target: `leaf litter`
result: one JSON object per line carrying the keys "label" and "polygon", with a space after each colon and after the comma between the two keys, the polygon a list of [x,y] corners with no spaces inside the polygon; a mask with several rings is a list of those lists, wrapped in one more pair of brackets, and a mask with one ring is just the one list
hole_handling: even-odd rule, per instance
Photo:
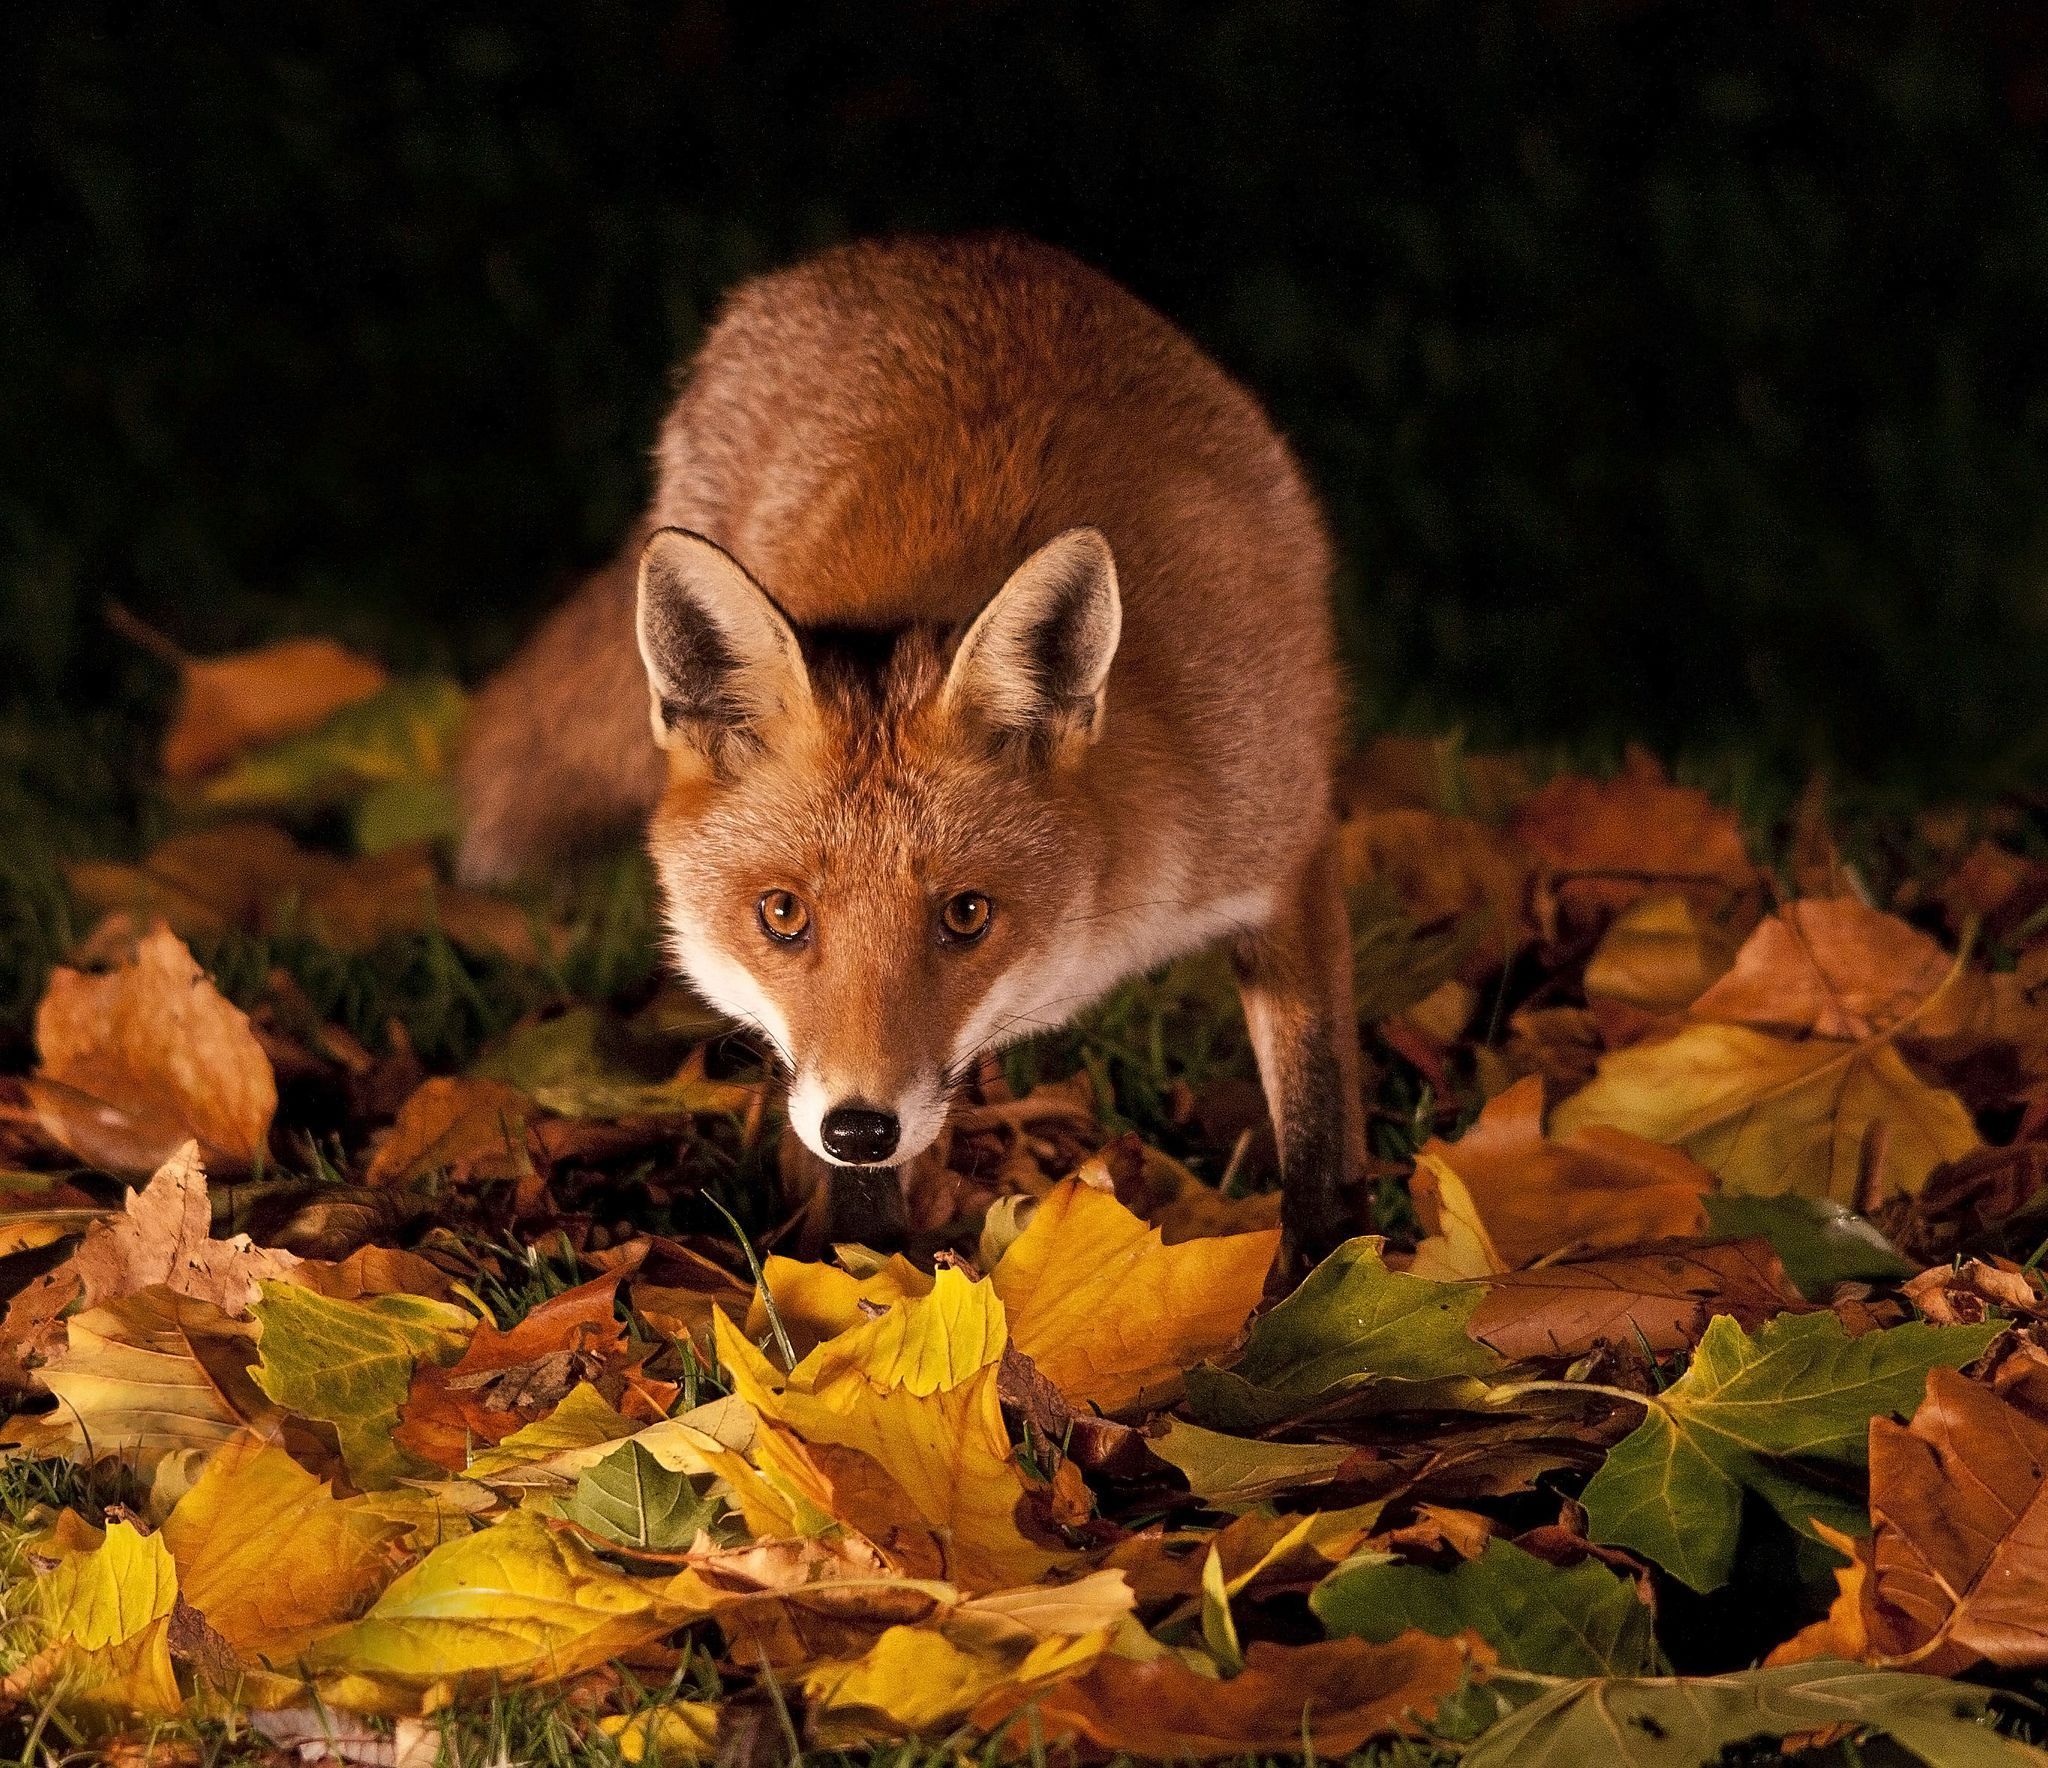
{"label": "leaf litter", "polygon": [[[2048,959],[2039,810],[2003,806],[1844,854],[1812,793],[1781,844],[1638,756],[1606,780],[1386,738],[1345,770],[1343,855],[1363,909],[1357,948],[1374,1147],[1353,1237],[1294,1286],[1277,1270],[1272,1161],[1227,1037],[1182,1074],[1154,1019],[1102,1017],[970,1082],[939,1145],[906,1174],[907,1246],[832,1245],[758,1059],[697,1005],[628,962],[578,997],[560,900],[472,898],[437,869],[461,696],[314,643],[191,663],[162,764],[180,827],[139,863],[75,865],[73,893],[101,922],[48,984],[30,1073],[0,1083],[5,1582],[0,1721],[127,1761],[216,1723],[268,1760],[427,1761],[468,1711],[530,1692],[591,1748],[667,1764],[920,1742],[1010,1759],[1331,1757],[1405,1735],[1410,1761],[1695,1764],[1747,1740],[1873,1740],[1928,1764],[2048,1761],[2011,1733],[2048,1655]],[[428,1068],[400,1018],[347,1030],[285,969],[238,962],[235,943],[302,939],[346,962],[396,940],[447,937],[464,981],[496,962],[552,978],[527,1016]]]}

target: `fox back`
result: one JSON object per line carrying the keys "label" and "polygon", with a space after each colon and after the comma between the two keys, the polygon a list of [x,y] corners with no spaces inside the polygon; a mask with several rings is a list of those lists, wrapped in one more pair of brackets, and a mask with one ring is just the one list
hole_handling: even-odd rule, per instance
{"label": "fox back", "polygon": [[790,1069],[792,1125],[828,1161],[901,1161],[937,1135],[950,1089],[988,1049],[1058,1023],[1122,978],[1226,934],[1253,935],[1297,904],[1299,879],[1326,834],[1340,698],[1328,601],[1329,552],[1320,516],[1290,453],[1249,395],[1144,304],[1063,253],[1014,237],[857,244],[741,286],[704,342],[661,433],[655,497],[633,541],[481,696],[465,768],[468,875],[505,876],[651,809],[650,838],[676,961],[711,1002],[763,1034]]}

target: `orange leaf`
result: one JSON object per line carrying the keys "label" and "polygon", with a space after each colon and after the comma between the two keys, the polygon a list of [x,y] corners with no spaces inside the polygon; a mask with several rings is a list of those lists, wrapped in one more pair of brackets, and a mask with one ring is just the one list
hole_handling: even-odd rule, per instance
{"label": "orange leaf", "polygon": [[231,1169],[247,1168],[263,1153],[277,1102],[275,1076],[246,1015],[219,994],[175,934],[160,924],[139,941],[132,960],[102,976],[59,967],[53,974],[35,1019],[40,1067],[28,1086],[44,1130],[86,1161],[122,1172],[153,1172],[190,1140],[197,1140],[208,1161]]}
{"label": "orange leaf", "polygon": [[520,1178],[534,1170],[525,1130],[539,1110],[527,1096],[504,1083],[472,1077],[435,1077],[424,1082],[408,1099],[372,1157],[366,1177],[370,1185],[396,1185],[427,1172],[445,1169],[454,1183]]}
{"label": "orange leaf", "polygon": [[194,779],[253,747],[313,730],[335,712],[370,697],[386,684],[387,674],[380,666],[325,638],[289,640],[247,652],[211,659],[186,659],[180,664],[181,697],[163,742],[162,769],[171,780]]}
{"label": "orange leaf", "polygon": [[1711,1186],[1710,1176],[1685,1154],[1604,1126],[1583,1128],[1559,1139],[1546,1139],[1543,1130],[1543,1084],[1532,1075],[1487,1103],[1477,1120],[1455,1144],[1432,1138],[1419,1153],[1413,1188],[1418,1212],[1433,1237],[1447,1235],[1444,1170],[1462,1183],[1485,1239],[1497,1256],[1496,1270],[1513,1270],[1564,1249],[1601,1249],[1700,1234],[1706,1225],[1700,1198]]}
{"label": "orange leaf", "polygon": [[1899,919],[1867,907],[1852,898],[1795,902],[1758,926],[1738,952],[1732,970],[1692,1002],[1692,1018],[1745,1025],[1792,1035],[1862,1041],[1893,1028],[1939,988],[1952,969],[1952,959],[1932,940]]}
{"label": "orange leaf", "polygon": [[581,1381],[594,1381],[625,1348],[624,1332],[614,1313],[619,1274],[612,1273],[565,1291],[537,1307],[506,1333],[487,1320],[480,1324],[460,1360],[447,1368],[425,1361],[416,1367],[395,1439],[407,1451],[453,1472],[465,1467],[472,1443],[495,1443],[551,1411]]}
{"label": "orange leaf", "polygon": [[1353,1637],[1291,1647],[1260,1640],[1249,1647],[1243,1671],[1226,1681],[1198,1673],[1170,1652],[1141,1662],[1111,1655],[1094,1660],[1085,1673],[1034,1698],[1035,1722],[1020,1715],[1027,1697],[1014,1690],[997,1691],[973,1715],[978,1728],[991,1729],[1018,1714],[1010,1731],[1020,1740],[1036,1732],[1050,1742],[1074,1741],[1100,1749],[1168,1760],[1267,1753],[1297,1755],[1309,1739],[1319,1755],[1348,1753],[1384,1731],[1411,1731],[1434,1715],[1438,1702],[1459,1688],[1469,1663],[1490,1661],[1491,1653],[1471,1635],[1441,1640],[1412,1629],[1384,1645]]}

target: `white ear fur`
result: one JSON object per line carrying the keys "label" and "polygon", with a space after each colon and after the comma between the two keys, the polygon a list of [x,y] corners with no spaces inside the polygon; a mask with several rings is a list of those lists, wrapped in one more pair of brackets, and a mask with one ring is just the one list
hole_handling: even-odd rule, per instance
{"label": "white ear fur", "polygon": [[636,628],[640,652],[648,674],[656,741],[666,748],[683,743],[713,754],[727,735],[752,728],[809,702],[810,684],[797,639],[786,618],[738,562],[712,541],[689,530],[660,529],[649,539],[640,563]]}
{"label": "white ear fur", "polygon": [[1107,680],[1121,632],[1121,608],[1115,564],[1107,539],[1091,526],[1063,532],[1036,549],[1012,574],[963,636],[942,690],[942,704],[977,717],[1004,733],[1095,736],[1100,724]]}

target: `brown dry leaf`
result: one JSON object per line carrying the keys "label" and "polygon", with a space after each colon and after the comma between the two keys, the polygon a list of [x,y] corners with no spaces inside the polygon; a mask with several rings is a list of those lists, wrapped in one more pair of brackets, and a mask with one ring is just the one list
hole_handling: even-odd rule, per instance
{"label": "brown dry leaf", "polygon": [[2048,1308],[2034,1279],[2010,1260],[1972,1258],[1928,1269],[1904,1284],[1903,1293],[1932,1325],[1978,1324],[1992,1317],[2008,1317],[2023,1321],[2048,1319]]}
{"label": "brown dry leaf", "polygon": [[389,678],[381,667],[326,638],[285,640],[256,650],[214,658],[181,660],[179,702],[164,739],[161,762],[164,774],[174,782],[197,778],[251,748],[313,730],[334,713],[377,693]]}
{"label": "brown dry leaf", "polygon": [[1951,925],[1959,931],[1976,921],[1990,937],[2003,941],[2029,922],[2048,902],[2048,867],[1987,841],[1979,841],[1956,871],[1942,884],[1939,895]]}
{"label": "brown dry leaf", "polygon": [[92,1307],[157,1284],[214,1304],[230,1315],[245,1313],[264,1278],[296,1279],[302,1261],[288,1252],[254,1247],[244,1235],[220,1242],[210,1237],[211,1212],[197,1142],[189,1142],[160,1168],[144,1189],[129,1192],[124,1212],[92,1224],[71,1258],[21,1289],[10,1303],[0,1336],[9,1350],[22,1359],[41,1358],[64,1337],[60,1316],[75,1304]]}
{"label": "brown dry leaf", "polygon": [[1418,1153],[1413,1188],[1418,1213],[1431,1236],[1417,1252],[1417,1275],[1469,1277],[1520,1268],[1548,1255],[1698,1235],[1706,1225],[1700,1198],[1712,1186],[1708,1175],[1682,1154],[1626,1133],[1595,1126],[1546,1138],[1543,1127],[1543,1083],[1530,1076],[1493,1099],[1455,1144],[1433,1138]]}
{"label": "brown dry leaf", "polygon": [[1984,1658],[2003,1667],[2038,1667],[2048,1660],[2048,1423],[2028,1415],[1957,1372],[1937,1368],[1929,1377],[1926,1397],[1908,1425],[1873,1418],[1870,1430],[1872,1565],[1864,1608],[1872,1637],[1888,1657],[1914,1651],[1916,1666],[1932,1674],[1953,1674]]}
{"label": "brown dry leaf", "polygon": [[1808,1306],[1791,1284],[1774,1249],[1763,1239],[1707,1243],[1680,1241],[1638,1248],[1585,1262],[1552,1264],[1490,1278],[1486,1295],[1467,1324],[1469,1334],[1511,1360],[1579,1355],[1603,1343],[1643,1343],[1659,1354],[1695,1345],[1711,1314],[1729,1313],[1748,1331],[1781,1313],[1806,1311]]}
{"label": "brown dry leaf", "polygon": [[1741,1024],[1794,1037],[1814,1036],[1858,1043],[1893,1029],[1928,1001],[1950,975],[1955,961],[1932,940],[1901,920],[1846,898],[1795,902],[1759,925],[1736,956],[1732,970],[1692,1003],[1691,1016],[1699,1021]]}
{"label": "brown dry leaf", "polygon": [[1603,1125],[1686,1151],[1730,1190],[1760,1194],[1791,1192],[1826,1197],[1868,1211],[1892,1191],[1912,1193],[1943,1162],[1958,1159],[1979,1146],[1972,1118],[1955,1095],[1921,1081],[1886,1037],[1859,1044],[1816,1038],[1790,1042],[1744,1026],[1699,1023],[1662,1042],[1632,1046],[1605,1056],[1593,1081],[1553,1113],[1553,1130],[1571,1136]]}
{"label": "brown dry leaf", "polygon": [[[1198,1673],[1170,1652],[1142,1661],[1116,1656],[1100,1657],[1079,1678],[1036,1695],[1034,1732],[1052,1743],[1075,1742],[1105,1751],[1125,1750],[1150,1758],[1182,1759],[1269,1753],[1295,1756],[1310,1739],[1318,1755],[1347,1753],[1382,1732],[1408,1730],[1434,1716],[1438,1702],[1458,1689],[1470,1665],[1488,1663],[1492,1653],[1472,1635],[1444,1640],[1411,1630],[1383,1646],[1352,1637],[1292,1647],[1258,1640],[1245,1653],[1245,1669],[1227,1681]],[[989,1730],[1022,1707],[1022,1695],[1001,1689],[975,1709],[974,1724]]]}
{"label": "brown dry leaf", "polygon": [[1696,789],[1671,785],[1645,767],[1608,781],[1565,776],[1549,783],[1519,807],[1511,831],[1536,859],[1560,924],[1569,929],[1592,929],[1648,894],[1676,892],[1709,916],[1756,891],[1758,880],[1734,816]]}
{"label": "brown dry leaf", "polygon": [[373,1186],[401,1184],[427,1173],[445,1170],[454,1184],[521,1179],[535,1172],[528,1127],[539,1115],[539,1108],[524,1094],[502,1082],[459,1076],[430,1078],[406,1101],[393,1125],[377,1145],[367,1171],[367,1182]]}
{"label": "brown dry leaf", "polygon": [[122,1173],[152,1173],[189,1141],[197,1140],[208,1163],[236,1171],[252,1165],[264,1152],[278,1097],[272,1069],[246,1015],[220,995],[174,933],[159,924],[140,940],[131,961],[102,976],[60,967],[54,971],[35,1018],[39,1068],[28,1087],[44,1129],[83,1160]]}
{"label": "brown dry leaf", "polygon": [[480,1324],[458,1362],[444,1367],[425,1360],[416,1367],[394,1438],[402,1448],[430,1463],[458,1473],[465,1467],[473,1444],[494,1444],[552,1411],[579,1383],[594,1382],[624,1356],[625,1336],[614,1309],[620,1276],[616,1272],[572,1288],[542,1303],[507,1332],[487,1320]]}

